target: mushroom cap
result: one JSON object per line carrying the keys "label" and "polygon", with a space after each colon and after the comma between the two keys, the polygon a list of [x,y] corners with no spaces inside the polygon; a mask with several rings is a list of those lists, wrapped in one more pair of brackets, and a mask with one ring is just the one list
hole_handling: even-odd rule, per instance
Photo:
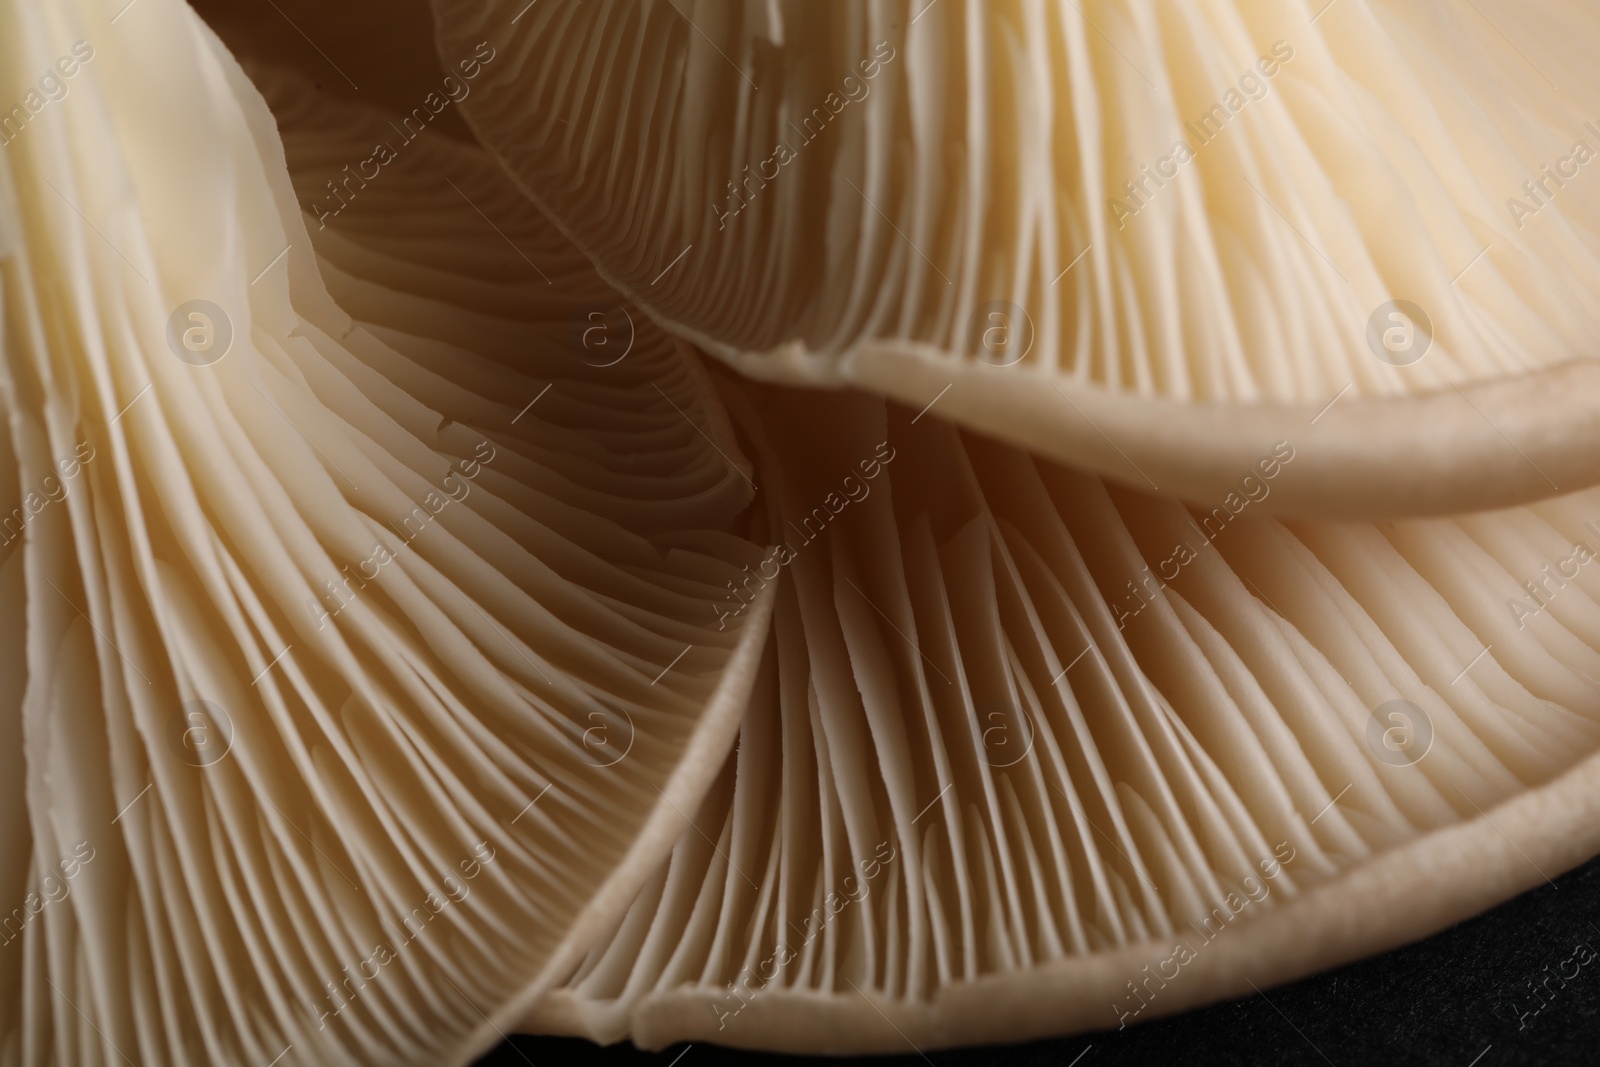
{"label": "mushroom cap", "polygon": [[1266,506],[1287,516],[1380,518],[1506,507],[1600,482],[1600,368],[1593,363],[1600,324],[1600,116],[1582,109],[1600,95],[1600,12],[1560,0],[1487,0],[1470,8],[1392,0],[1347,4],[1076,4],[1050,0],[864,0],[497,2],[434,0],[441,58],[450,63],[488,36],[499,46],[462,113],[528,192],[623,291],[668,328],[753,377],[801,385],[853,385],[984,431],[1087,471],[1197,501],[1220,497],[1269,443],[1293,440],[1303,464]]}
{"label": "mushroom cap", "polygon": [[[0,703],[8,786],[0,889],[22,904],[1,922],[0,1041],[33,1061],[461,1063],[513,1022],[656,1044],[697,1036],[756,1047],[864,1051],[1018,1038],[1159,1013],[1294,975],[1443,926],[1600,849],[1595,686],[1600,685],[1600,490],[1490,514],[1368,524],[1279,520],[1270,513],[1318,448],[1268,434],[1204,507],[1126,487],[944,423],[944,411],[718,379],[615,292],[471,144],[407,135],[381,112],[335,102],[284,72],[253,71],[274,112],[212,34],[177,0],[35,8],[0,0],[0,72],[38,85],[0,159],[0,277],[6,309],[0,457],[0,581],[10,652]],[[1128,411],[1288,411],[1286,401],[1132,397]],[[1510,353],[1534,352],[1516,300],[1476,296]],[[876,341],[821,352],[822,381],[873,383],[838,371],[890,350]],[[1123,988],[1172,963],[1188,922],[1196,941],[1150,1005]],[[1590,246],[1581,217],[1561,203],[1575,257]],[[1552,291],[1544,325],[1580,317]],[[1369,7],[1396,40],[1410,17]],[[1413,419],[1432,399],[1390,397]]]}
{"label": "mushroom cap", "polygon": [[737,749],[672,855],[612,931],[524,1022],[526,1028],[657,1047],[688,1040],[796,1053],[893,1053],[1105,1029],[1263,988],[1442,929],[1600,852],[1600,490],[1497,513],[1374,524],[1279,521],[1259,508],[1300,457],[1270,453],[1244,494],[1213,511],[1111,484],[879,400],[732,382],[729,402],[757,465],[776,563],[757,572],[778,589],[774,626]]}
{"label": "mushroom cap", "polygon": [[[0,708],[5,797],[0,806],[0,1046],[29,1062],[462,1064],[488,1046],[638,892],[715,776],[745,706],[765,632],[766,600],[720,625],[711,605],[757,547],[727,531],[752,494],[745,462],[696,360],[642,317],[626,359],[586,359],[573,299],[616,299],[475,147],[440,138],[408,145],[344,218],[308,233],[269,108],[214,34],[179,0],[143,0],[137,5],[0,3],[0,81],[32,80],[25,125],[0,150],[0,276],[5,310],[0,402],[0,616],[7,636]],[[337,147],[362,159],[384,119],[304,99],[283,112],[331,124],[302,143],[318,169]]]}

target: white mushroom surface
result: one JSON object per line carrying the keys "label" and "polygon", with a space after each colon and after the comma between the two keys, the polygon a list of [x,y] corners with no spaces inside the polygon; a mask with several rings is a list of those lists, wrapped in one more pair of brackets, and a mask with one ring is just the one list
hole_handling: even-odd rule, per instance
{"label": "white mushroom surface", "polygon": [[[251,7],[164,0],[1,1],[0,167],[0,691],[0,1064],[468,1064],[508,1031],[809,1053],[897,1053],[1113,1028],[1251,992],[1434,932],[1600,854],[1600,368],[1600,191],[1574,144],[1600,144],[1578,102],[1600,98],[1600,14],[1553,0],[1138,3],[1121,0],[431,0],[330,9],[312,39],[308,0]],[[1170,177],[1122,194],[1205,114],[1219,127]],[[819,126],[765,183],[726,198],[793,127]]]}
{"label": "white mushroom surface", "polygon": [[[1600,491],[1506,512],[1379,524],[1284,522],[1246,508],[1208,510],[1116,487],[878,400],[729,384],[763,482],[765,540],[778,545],[744,595],[777,586],[774,628],[736,751],[673,854],[613,930],[525,1022],[528,1028],[662,1047],[679,1040],[808,1053],[889,1053],[1118,1027],[1303,975],[1441,929],[1600,849],[1600,567]],[[1293,468],[1292,451],[1267,466]]]}
{"label": "white mushroom surface", "polygon": [[854,385],[975,427],[1076,467],[1198,501],[1222,495],[1265,438],[1303,444],[1303,469],[1267,506],[1290,515],[1380,518],[1508,506],[1600,482],[1600,185],[1592,170],[1600,151],[1598,11],[1566,0],[1140,3],[1045,0],[551,0],[433,0],[444,60],[487,35],[505,43],[462,112],[484,142],[615,283],[670,328],[754,377],[796,384]]}
{"label": "white mushroom surface", "polygon": [[7,1063],[462,1063],[491,1043],[661,861],[722,760],[743,711],[765,631],[765,602],[724,626],[708,607],[758,548],[725,532],[752,494],[748,474],[702,370],[645,320],[623,364],[593,367],[570,340],[569,300],[614,299],[477,148],[445,141],[417,147],[370,192],[384,225],[313,244],[295,200],[271,113],[235,61],[184,3],[145,0],[125,18],[103,3],[0,6],[7,71],[53,69],[58,56],[78,56],[69,95],[36,115],[0,155],[0,270],[5,308],[0,573],[5,634],[0,971],[0,1047]]}

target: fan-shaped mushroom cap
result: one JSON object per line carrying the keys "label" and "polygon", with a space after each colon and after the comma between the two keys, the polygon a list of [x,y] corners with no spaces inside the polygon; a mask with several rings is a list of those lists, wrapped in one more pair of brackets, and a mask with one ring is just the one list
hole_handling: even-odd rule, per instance
{"label": "fan-shaped mushroom cap", "polygon": [[[1279,982],[1443,928],[1600,851],[1600,492],[1590,491],[1503,513],[1379,524],[1284,523],[1259,511],[1277,479],[1258,473],[1238,501],[1211,511],[1104,483],[879,401],[736,384],[735,416],[751,438],[776,555],[757,573],[779,589],[774,629],[737,751],[675,852],[610,935],[524,1025],[657,1047],[684,1040],[796,1052],[897,1052],[1114,1027]],[[1299,457],[1281,452],[1262,469],[1285,477]]]}
{"label": "fan-shaped mushroom cap", "polygon": [[[0,815],[0,1048],[25,1063],[461,1063],[486,1046],[626,903],[662,858],[726,754],[757,666],[767,601],[721,624],[711,606],[756,548],[724,531],[750,498],[748,473],[700,369],[642,317],[627,358],[604,367],[586,362],[573,307],[618,311],[615,300],[477,149],[439,139],[411,146],[361,193],[383,221],[307,234],[270,113],[239,67],[183,2],[0,4],[0,82],[27,114],[0,152],[0,266],[5,330],[0,395],[0,611],[6,636],[0,717],[5,789]],[[364,159],[383,121],[336,121],[305,154]]]}
{"label": "fan-shaped mushroom cap", "polygon": [[1267,442],[1294,441],[1302,464],[1265,507],[1287,514],[1373,518],[1507,506],[1600,482],[1600,368],[1593,363],[1600,324],[1600,114],[1584,108],[1600,96],[1600,12],[1565,0],[1492,0],[1465,7],[1386,0],[1339,3],[1074,4],[1057,0],[779,0],[755,2],[434,0],[442,57],[465,55],[479,39],[509,37],[463,111],[477,133],[616,284],[671,329],[759,379],[862,387],[996,435],[1087,470],[1199,501],[1221,496]]}

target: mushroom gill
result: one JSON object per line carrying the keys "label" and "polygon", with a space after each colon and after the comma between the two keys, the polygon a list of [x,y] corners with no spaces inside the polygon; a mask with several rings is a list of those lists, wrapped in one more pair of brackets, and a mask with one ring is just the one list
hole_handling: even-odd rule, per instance
{"label": "mushroom gill", "polygon": [[659,1048],[682,1040],[803,1053],[889,1053],[1108,1029],[1265,987],[1439,930],[1568,868],[1600,849],[1600,565],[1600,490],[1497,513],[1374,524],[1282,522],[1257,507],[1299,460],[1292,445],[1267,445],[1235,497],[1210,509],[1115,486],[873,398],[724,383],[761,478],[764,522],[751,536],[778,546],[740,584],[741,599],[775,586],[774,627],[736,750],[671,856],[611,931],[525,1021],[525,1028]]}
{"label": "mushroom gill", "polygon": [[1399,1],[1149,4],[1120,0],[772,0],[496,1],[434,0],[441,57],[452,58],[488,34],[506,43],[461,112],[486,145],[619,287],[672,330],[755,377],[794,384],[853,385],[919,409],[937,398],[939,414],[1088,471],[1197,500],[1221,496],[1261,439],[1302,443],[1300,474],[1266,508],[1306,517],[1384,518],[1509,506],[1600,482],[1595,341],[1600,322],[1600,116],[1585,103],[1600,98],[1600,12],[1561,0],[1487,0],[1467,6]]}
{"label": "mushroom gill", "polygon": [[[892,1052],[1122,1025],[1289,978],[1441,928],[1600,851],[1600,489],[1594,437],[1597,200],[1585,172],[1517,194],[1524,176],[1577,161],[1600,15],[1551,0],[1477,0],[1478,23],[1435,4],[1050,4],[1020,1],[434,3],[444,75],[416,64],[415,1],[384,10],[361,61],[406,56],[363,105],[319,88],[241,13],[215,12],[242,66],[181,0],[0,2],[0,83],[24,102],[0,149],[0,613],[12,648],[1,676],[0,1059],[31,1063],[463,1063],[512,1026],[659,1046],[681,1038],[785,1051]],[[1390,299],[1427,305],[1424,359],[1383,347]],[[1221,125],[1171,179],[1144,179],[1188,121]],[[786,123],[817,131],[761,185],[743,183]],[[1121,174],[1146,183],[1136,211],[1107,206]],[[355,5],[332,20],[353,37],[378,10]],[[454,138],[451,103],[488,145]]]}
{"label": "mushroom gill", "polygon": [[183,2],[143,0],[138,4],[0,2],[0,82],[25,102],[26,124],[0,149],[0,279],[5,367],[0,377],[0,607],[7,639],[0,727],[5,766],[0,875],[0,1048],[7,1063],[461,1063],[482,1050],[575,958],[661,861],[728,750],[757,667],[769,601],[720,626],[709,606],[759,549],[726,531],[752,495],[747,468],[702,369],[641,316],[625,360],[594,366],[572,335],[571,303],[629,314],[477,148],[444,140],[415,146],[364,193],[379,216],[312,239],[297,203],[271,113],[236,62]]}

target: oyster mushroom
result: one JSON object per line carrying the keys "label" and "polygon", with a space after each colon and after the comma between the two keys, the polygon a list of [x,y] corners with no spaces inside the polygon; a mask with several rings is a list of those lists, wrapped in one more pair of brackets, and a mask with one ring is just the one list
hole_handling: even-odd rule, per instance
{"label": "oyster mushroom", "polygon": [[752,535],[781,546],[757,574],[779,588],[773,631],[736,751],[671,857],[611,932],[525,1022],[527,1028],[658,1047],[685,1040],[800,1053],[888,1053],[1113,1028],[1284,981],[1442,929],[1600,851],[1595,783],[1600,765],[1600,490],[1501,513],[1378,524],[1287,523],[1257,511],[1219,514],[1104,482],[880,401],[729,383],[730,402],[762,474],[767,524]]}
{"label": "oyster mushroom", "polygon": [[[1015,384],[946,410],[712,379],[528,205],[475,145],[386,131],[391,114],[322,97],[295,74],[251,65],[272,114],[216,39],[180,4],[148,0],[133,8],[3,6],[6,71],[52,67],[82,39],[70,100],[42,104],[0,159],[0,278],[6,287],[5,485],[23,536],[0,561],[15,648],[7,693],[17,955],[0,959],[4,1040],[33,1060],[460,1062],[512,1023],[654,1044],[694,1036],[761,1048],[871,1050],[1004,1039],[1153,1015],[1281,979],[1436,928],[1594,853],[1598,589],[1580,551],[1600,510],[1593,490],[1493,514],[1361,525],[1278,520],[1271,510],[1314,511],[1290,477],[1354,438],[1265,435],[1297,411],[1295,393],[1214,368],[1128,400],[1127,413],[1220,412],[1245,428],[1192,461],[1169,453],[1189,421],[1151,449],[1202,507],[1120,486],[1101,445],[1062,446]],[[699,306],[689,288],[649,292],[596,257],[663,321],[751,373],[897,392],[940,347],[829,341],[804,374],[668,314]],[[1543,350],[1531,321],[1568,340],[1588,305],[1519,276],[1473,305],[1507,360]],[[1438,397],[1363,369],[1354,402],[1387,446]],[[1504,392],[1481,335],[1443,360],[1434,384]],[[1456,507],[1461,478],[1413,502],[1390,471],[1371,508]],[[1588,277],[1582,201],[1540,218],[1570,225],[1572,277]],[[547,24],[506,46],[520,82],[539,66]],[[1489,463],[1482,499],[1530,495],[1509,468]],[[945,423],[944,413],[1081,465],[1077,469]],[[1423,21],[1378,7],[1385,34],[1432,40]],[[1326,369],[1320,340],[1286,368],[1293,382]],[[1581,32],[1588,17],[1550,8],[1543,26]],[[1527,364],[1535,392],[1575,376]],[[646,210],[617,233],[671,232]],[[1347,480],[1322,511],[1359,512]],[[1517,120],[1549,113],[1519,85]],[[1447,86],[1448,54],[1418,80]],[[353,557],[392,532],[402,545]]]}
{"label": "oyster mushroom", "polygon": [[725,531],[752,494],[746,465],[695,360],[642,319],[627,359],[595,367],[570,340],[572,306],[611,295],[475,147],[443,140],[415,146],[368,191],[384,221],[311,237],[296,201],[272,115],[235,60],[183,2],[0,4],[5,86],[31,78],[25,127],[0,150],[0,282],[5,306],[0,449],[0,606],[9,638],[0,724],[7,768],[0,895],[0,1046],[26,1063],[461,1063],[483,1049],[593,937],[662,859],[723,758],[755,675],[768,601],[720,627],[708,606],[758,549]]}
{"label": "oyster mushroom", "polygon": [[1597,424],[1600,252],[1600,116],[1583,109],[1600,91],[1590,52],[1600,37],[1600,14],[1559,0],[1452,7],[1387,0],[1350,4],[1081,5],[1033,0],[707,2],[434,0],[442,57],[495,30],[510,37],[462,114],[525,188],[623,291],[671,329],[754,377],[802,385],[855,385],[1012,441],[1078,468],[1198,501],[1220,497],[1267,441],[1294,440],[1303,461],[1267,508],[1305,516],[1384,518],[1508,506],[1600,482]]}

